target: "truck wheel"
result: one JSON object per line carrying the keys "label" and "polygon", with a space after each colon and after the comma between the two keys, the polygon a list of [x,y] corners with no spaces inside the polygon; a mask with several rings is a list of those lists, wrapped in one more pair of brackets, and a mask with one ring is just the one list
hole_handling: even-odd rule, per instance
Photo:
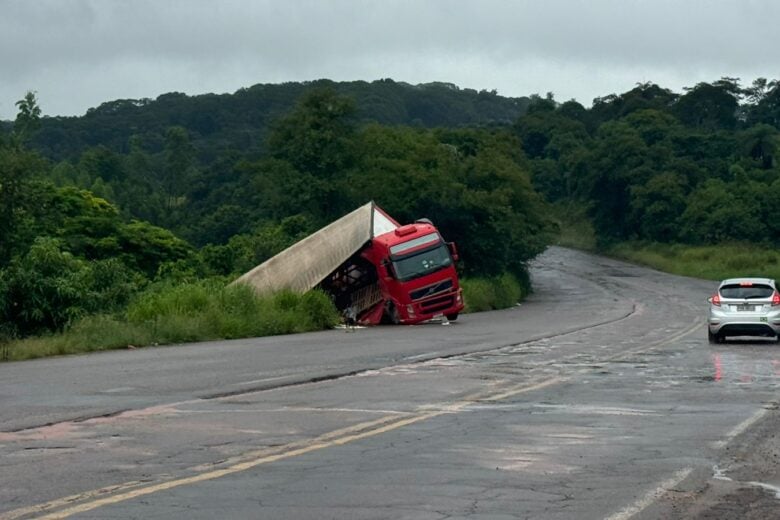
{"label": "truck wheel", "polygon": [[398,311],[396,307],[392,302],[388,302],[386,310],[386,314],[389,322],[396,325],[400,323],[400,317]]}
{"label": "truck wheel", "polygon": [[459,314],[457,313],[453,313],[451,314],[447,314],[446,317],[449,321],[456,321],[458,318]]}

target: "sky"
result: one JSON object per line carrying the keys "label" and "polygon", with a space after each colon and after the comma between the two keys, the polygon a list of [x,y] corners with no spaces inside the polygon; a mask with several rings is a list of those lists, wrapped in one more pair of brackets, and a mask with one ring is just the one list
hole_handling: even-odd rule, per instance
{"label": "sky", "polygon": [[193,0],[0,0],[0,119],[12,120],[17,112],[15,104],[28,91],[35,91],[44,115],[83,115],[87,109],[111,100],[153,98],[171,91],[189,94],[228,93],[256,84],[329,78],[338,81],[390,79],[414,84],[439,81],[514,97],[552,92],[558,101],[574,99],[589,107],[595,97],[628,91],[638,83],[653,82],[677,92],[703,81],[710,82],[725,76],[741,78],[743,86],[757,78],[780,79],[780,0]]}

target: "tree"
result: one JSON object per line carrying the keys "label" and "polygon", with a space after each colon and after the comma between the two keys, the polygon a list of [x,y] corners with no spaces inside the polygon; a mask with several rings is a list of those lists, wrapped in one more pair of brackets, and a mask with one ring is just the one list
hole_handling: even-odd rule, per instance
{"label": "tree", "polygon": [[774,80],[766,83],[766,92],[762,88],[757,92],[752,92],[748,93],[749,99],[755,100],[754,105],[748,108],[747,123],[750,124],[762,123],[774,126],[776,128],[780,129],[780,81]]}
{"label": "tree", "polygon": [[143,284],[143,278],[115,259],[93,262],[87,262],[66,251],[61,241],[50,237],[39,237],[25,254],[14,258],[7,269],[0,271],[0,324],[22,336],[50,331],[61,331],[77,319],[89,313],[113,311],[125,305],[134,292]]}
{"label": "tree", "polygon": [[351,138],[354,133],[354,123],[355,105],[351,98],[341,96],[331,89],[316,89],[304,95],[290,114],[275,123],[269,141],[269,146],[273,156],[287,161],[300,171],[321,178],[327,178],[347,168],[352,162]]}
{"label": "tree", "polygon": [[631,226],[627,217],[630,205],[630,189],[632,185],[643,183],[653,175],[652,151],[642,138],[639,132],[623,121],[602,124],[595,140],[589,165],[583,178],[577,179],[578,196],[590,202],[590,213],[599,238],[606,241],[628,239],[635,230]]}
{"label": "tree", "polygon": [[192,248],[189,244],[166,229],[155,226],[146,222],[138,221],[132,221],[119,227],[116,238],[120,252],[120,258],[129,266],[136,270],[146,274],[150,279],[156,275],[161,264],[186,258],[193,253]]}
{"label": "tree", "polygon": [[163,184],[167,197],[166,206],[170,214],[174,208],[182,206],[185,202],[182,198],[184,194],[186,184],[191,176],[191,170],[194,161],[193,157],[194,151],[190,143],[188,133],[183,127],[176,126],[168,129],[165,136],[165,179]]}
{"label": "tree", "polygon": [[25,335],[50,330],[60,330],[85,313],[87,291],[84,282],[90,268],[82,261],[63,251],[60,242],[48,237],[38,239],[25,256],[14,259],[6,271],[0,273],[0,285],[4,290],[4,294],[0,295],[4,304],[3,321],[12,324],[20,334]]}
{"label": "tree", "polygon": [[631,196],[629,217],[631,221],[631,227],[638,230],[639,238],[647,240],[662,242],[673,242],[678,238],[679,232],[678,220],[686,205],[686,183],[685,178],[674,172],[666,172],[653,176],[647,183],[634,185],[630,188]]}
{"label": "tree", "polygon": [[742,132],[739,138],[743,153],[757,161],[763,169],[770,169],[774,166],[776,153],[780,142],[780,133],[777,128],[766,124],[758,124]]}
{"label": "tree", "polygon": [[760,241],[768,236],[766,224],[762,210],[757,210],[757,206],[764,206],[761,197],[768,196],[766,188],[762,189],[753,183],[744,183],[748,186],[741,186],[737,183],[731,184],[712,179],[705,182],[690,194],[686,208],[681,217],[681,236],[690,243],[718,243],[726,241]]}
{"label": "tree", "polygon": [[13,137],[16,144],[19,147],[31,138],[33,134],[40,126],[40,122],[41,110],[37,103],[37,100],[34,92],[28,91],[23,99],[16,102],[15,104],[19,109],[14,125]]}
{"label": "tree", "polygon": [[694,87],[686,89],[686,94],[680,97],[674,107],[674,112],[681,121],[688,125],[709,130],[724,129],[733,129],[736,125],[737,120],[736,116],[739,106],[739,102],[742,92],[736,79],[730,78],[724,78],[711,84],[703,82],[699,83]]}
{"label": "tree", "polygon": [[30,205],[31,185],[34,178],[43,171],[45,163],[37,154],[25,149],[24,142],[28,140],[38,124],[40,109],[32,92],[28,92],[25,97],[17,103],[19,110],[10,139],[0,146],[0,265],[8,261],[18,247],[20,240],[18,233],[21,225],[29,213]]}

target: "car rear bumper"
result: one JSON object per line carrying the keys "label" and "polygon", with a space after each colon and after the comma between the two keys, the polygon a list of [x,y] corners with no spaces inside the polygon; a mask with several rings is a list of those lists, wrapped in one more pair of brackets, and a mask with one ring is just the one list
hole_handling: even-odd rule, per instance
{"label": "car rear bumper", "polygon": [[773,311],[773,312],[762,314],[747,314],[723,313],[711,312],[708,322],[709,329],[711,333],[723,336],[765,336],[770,337],[780,335],[780,311]]}

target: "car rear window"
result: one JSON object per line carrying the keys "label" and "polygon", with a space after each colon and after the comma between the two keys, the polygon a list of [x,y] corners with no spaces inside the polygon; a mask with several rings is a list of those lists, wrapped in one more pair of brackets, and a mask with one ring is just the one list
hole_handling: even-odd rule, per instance
{"label": "car rear window", "polygon": [[775,290],[771,286],[763,284],[753,284],[749,285],[743,284],[729,284],[720,288],[720,293],[723,298],[746,299],[770,298]]}

